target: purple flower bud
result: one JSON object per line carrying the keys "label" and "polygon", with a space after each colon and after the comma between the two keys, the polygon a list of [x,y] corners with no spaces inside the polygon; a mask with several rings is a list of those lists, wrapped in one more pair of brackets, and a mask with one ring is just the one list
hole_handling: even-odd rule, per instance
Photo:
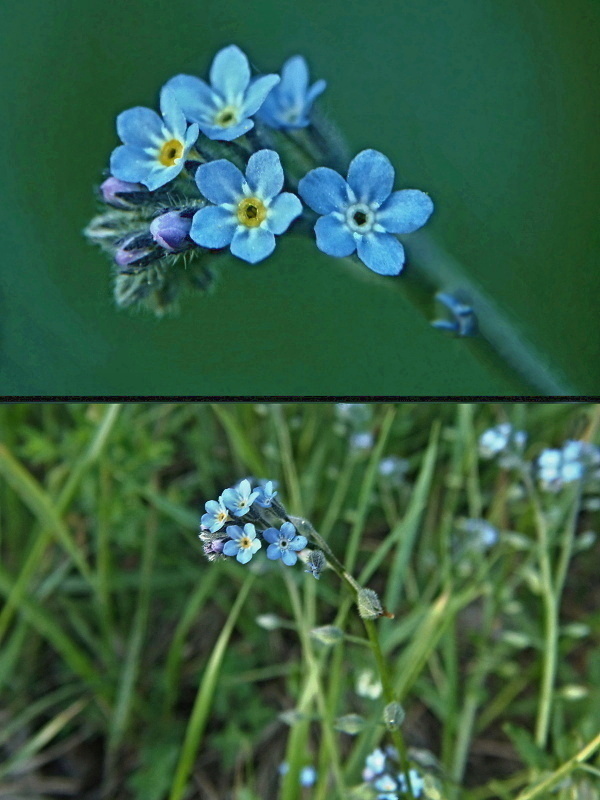
{"label": "purple flower bud", "polygon": [[[143,239],[139,234],[135,234],[123,242],[120,247],[116,250],[114,258],[115,262],[118,266],[123,267],[136,263],[137,266],[142,266],[141,260],[152,255],[153,251],[152,247],[148,247]],[[135,240],[142,240],[137,245]]]}
{"label": "purple flower bud", "polygon": [[192,222],[191,218],[182,217],[180,213],[176,211],[170,211],[157,217],[151,222],[150,231],[154,239],[160,246],[169,251],[177,251],[185,248]]}
{"label": "purple flower bud", "polygon": [[130,205],[125,198],[119,197],[119,195],[135,192],[147,192],[146,188],[141,184],[122,181],[112,176],[111,176],[101,184],[100,188],[104,201],[109,204],[119,208],[129,208]]}

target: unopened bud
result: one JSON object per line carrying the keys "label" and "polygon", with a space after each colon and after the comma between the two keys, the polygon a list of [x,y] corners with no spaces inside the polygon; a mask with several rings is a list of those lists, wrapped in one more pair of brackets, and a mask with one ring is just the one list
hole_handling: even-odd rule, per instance
{"label": "unopened bud", "polygon": [[309,634],[317,640],[327,645],[332,645],[337,643],[343,639],[344,635],[342,630],[338,627],[330,625],[326,625],[312,629]]}
{"label": "unopened bud", "polygon": [[137,267],[141,267],[154,260],[156,256],[154,247],[152,247],[152,238],[143,234],[136,234],[127,238],[116,251],[114,258],[116,264],[121,267],[126,267],[132,265]]}
{"label": "unopened bud", "polygon": [[364,729],[366,724],[364,718],[357,714],[349,714],[337,718],[334,724],[334,728],[349,735],[356,735]]}
{"label": "unopened bud", "polygon": [[180,212],[176,211],[170,211],[154,218],[150,225],[150,230],[155,242],[163,248],[169,251],[177,251],[185,248],[189,241],[189,232],[191,228],[192,218],[182,216]]}
{"label": "unopened bud", "polygon": [[122,181],[114,177],[110,176],[100,185],[100,191],[105,202],[115,207],[122,208],[130,208],[133,204],[129,202],[127,195],[134,195],[138,193],[147,193],[147,189],[141,184]]}
{"label": "unopened bud", "polygon": [[375,619],[383,615],[383,609],[377,593],[373,590],[366,588],[361,588],[358,593],[357,604],[360,617],[364,619]]}
{"label": "unopened bud", "polygon": [[395,701],[385,706],[383,713],[383,719],[385,724],[389,730],[397,730],[402,724],[405,717],[405,712],[401,704]]}

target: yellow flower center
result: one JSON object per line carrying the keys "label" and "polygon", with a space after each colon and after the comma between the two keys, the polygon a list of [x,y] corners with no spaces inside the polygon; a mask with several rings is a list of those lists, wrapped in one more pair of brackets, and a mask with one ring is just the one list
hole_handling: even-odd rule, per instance
{"label": "yellow flower center", "polygon": [[161,164],[167,167],[172,166],[180,159],[183,153],[184,149],[183,143],[175,139],[171,139],[163,144],[159,154],[159,160]]}
{"label": "yellow flower center", "polygon": [[221,511],[217,513],[217,521],[220,522],[224,522],[228,520],[229,516],[227,512]]}
{"label": "yellow flower center", "polygon": [[249,537],[245,536],[239,540],[239,547],[243,549],[247,549],[251,547],[252,545],[252,541]]}
{"label": "yellow flower center", "polygon": [[220,110],[215,117],[215,124],[222,127],[229,127],[232,125],[237,123],[237,110],[232,106],[227,106]]}
{"label": "yellow flower center", "polygon": [[248,227],[257,227],[263,222],[267,215],[267,210],[263,202],[259,199],[255,197],[250,197],[242,200],[238,205],[237,214],[238,220],[244,225]]}

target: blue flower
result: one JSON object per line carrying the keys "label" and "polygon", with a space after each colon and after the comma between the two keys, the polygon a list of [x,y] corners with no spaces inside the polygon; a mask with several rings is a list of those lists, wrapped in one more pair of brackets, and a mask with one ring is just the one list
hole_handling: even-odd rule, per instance
{"label": "blue flower", "polygon": [[309,78],[306,60],[301,55],[296,55],[287,60],[282,67],[280,83],[269,93],[258,113],[258,117],[270,127],[280,129],[307,127],[310,123],[309,114],[314,101],[326,88],[326,81],[320,79],[309,88],[308,83]]}
{"label": "blue flower", "polygon": [[235,165],[226,160],[218,160],[201,165],[196,171],[196,182],[201,193],[214,205],[201,208],[194,216],[190,236],[197,244],[212,249],[222,248],[230,245],[232,254],[252,264],[262,260],[271,254],[275,247],[275,234],[282,234],[302,211],[301,201],[294,194],[282,191],[284,175],[278,154],[271,150],[260,150],[251,156],[248,162],[245,177]]}
{"label": "blue flower", "polygon": [[304,787],[308,787],[312,786],[315,782],[317,777],[317,772],[313,766],[304,766],[300,772],[299,779],[300,785]]}
{"label": "blue flower", "polygon": [[273,481],[267,481],[263,486],[257,487],[258,496],[255,501],[257,504],[263,507],[270,507],[274,499],[278,492],[274,489],[274,485]]}
{"label": "blue flower", "polygon": [[294,525],[288,522],[282,524],[280,531],[275,528],[267,528],[263,533],[265,540],[270,543],[267,549],[267,557],[272,560],[280,558],[286,565],[291,566],[295,564],[298,557],[296,552],[304,549],[307,545],[307,540],[304,536],[297,534]]}
{"label": "blue flower", "polygon": [[392,191],[394,180],[394,170],[389,160],[380,152],[369,149],[359,153],[351,162],[346,182],[336,171],[326,167],[319,167],[309,172],[299,183],[299,192],[303,200],[320,216],[315,225],[317,247],[326,254],[337,257],[349,256],[356,251],[363,263],[374,272],[385,275],[399,275],[404,262],[404,248],[393,234],[410,233],[423,226],[433,211],[433,203],[426,193],[416,190]]}
{"label": "blue flower", "polygon": [[556,492],[562,489],[564,485],[584,478],[589,468],[598,466],[600,462],[600,449],[589,443],[581,441],[566,441],[561,450],[555,449],[545,449],[538,458],[538,478],[544,490]]}
{"label": "blue flower", "polygon": [[117,131],[124,145],[118,147],[112,152],[110,164],[112,175],[119,180],[134,183],[141,183],[151,190],[157,189],[175,178],[183,169],[188,152],[197,139],[199,134],[198,125],[193,124],[187,127],[185,117],[172,92],[163,89],[161,93],[160,104],[163,119],[153,110],[143,107],[136,107],[123,112],[117,116]]}
{"label": "blue flower", "polygon": [[369,782],[376,776],[382,773],[385,767],[386,757],[385,753],[380,748],[376,748],[373,752],[368,755],[365,761],[365,766],[362,773],[363,780]]}
{"label": "blue flower", "polygon": [[397,796],[392,794],[388,794],[396,791],[398,787],[396,781],[391,776],[386,773],[377,779],[373,784],[376,790],[385,794],[378,796],[380,797],[388,797],[392,797],[396,798]]}
{"label": "blue flower", "polygon": [[258,491],[252,491],[250,482],[245,478],[235,487],[226,489],[222,494],[220,499],[226,507],[236,516],[242,516],[247,513],[255,499],[258,497]]}
{"label": "blue flower", "polygon": [[[410,769],[409,773],[412,791],[415,798],[419,798],[422,795],[424,787],[424,780],[416,769]],[[399,786],[404,793],[408,790],[406,778],[401,772],[397,777],[398,777]]]}
{"label": "blue flower", "polygon": [[206,513],[202,516],[201,521],[202,526],[213,533],[221,529],[225,523],[231,519],[228,510],[223,501],[223,495],[217,501],[211,500],[206,502],[205,507]]}
{"label": "blue flower", "polygon": [[255,526],[251,523],[246,523],[243,529],[238,526],[228,526],[226,529],[227,534],[232,538],[226,542],[223,548],[223,553],[228,556],[236,556],[237,561],[243,564],[248,563],[252,557],[262,546],[262,542],[256,538]]}
{"label": "blue flower", "polygon": [[228,141],[238,138],[255,126],[250,117],[256,113],[273,87],[280,81],[279,76],[272,74],[251,79],[249,62],[244,53],[235,45],[231,45],[217,52],[210,69],[210,86],[199,78],[187,75],[178,75],[169,80],[166,86],[173,90],[178,101],[188,120],[198,123],[201,131],[210,139]]}
{"label": "blue flower", "polygon": [[525,432],[514,430],[512,425],[508,423],[502,423],[484,432],[479,438],[479,451],[482,458],[489,459],[499,455],[503,456],[499,459],[500,465],[507,468],[518,465],[526,442],[527,436]]}

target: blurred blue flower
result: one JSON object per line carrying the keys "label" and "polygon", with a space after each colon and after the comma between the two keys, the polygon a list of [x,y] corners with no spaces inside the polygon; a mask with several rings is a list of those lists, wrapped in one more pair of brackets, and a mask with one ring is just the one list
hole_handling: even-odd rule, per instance
{"label": "blurred blue flower", "polygon": [[223,495],[217,501],[211,500],[206,502],[205,507],[206,513],[202,516],[201,521],[202,526],[213,533],[221,529],[225,523],[231,519],[228,510],[223,501]]}
{"label": "blurred blue flower", "polygon": [[310,787],[315,783],[317,776],[317,772],[313,766],[306,766],[301,769],[299,777],[299,781],[302,787]]}
{"label": "blurred blue flower", "polygon": [[252,490],[250,482],[245,478],[235,487],[226,489],[222,494],[220,499],[229,511],[230,511],[236,516],[242,516],[248,512],[252,504],[258,495],[258,491]]}
{"label": "blurred blue flower", "polygon": [[490,523],[483,519],[477,518],[470,518],[461,521],[458,526],[460,530],[468,535],[467,545],[477,550],[484,550],[492,546],[497,543],[499,536],[498,529]]}
{"label": "blurred blue flower", "polygon": [[263,486],[259,486],[256,490],[258,493],[255,503],[263,507],[270,507],[272,504],[275,497],[278,493],[274,488],[274,484],[273,481],[267,481]]}
{"label": "blurred blue flower", "polygon": [[[422,795],[424,787],[424,780],[416,769],[409,769],[409,776],[414,797],[418,798]],[[405,793],[408,789],[407,782],[404,774],[400,773],[397,775],[399,787]]]}
{"label": "blurred blue flower", "polygon": [[496,456],[501,456],[499,460],[500,465],[506,468],[516,466],[520,463],[527,436],[525,432],[515,430],[510,423],[502,423],[484,432],[479,439],[479,451],[481,458],[490,459]]}
{"label": "blurred blue flower", "polygon": [[110,166],[112,175],[119,180],[131,183],[141,183],[151,190],[157,189],[175,178],[183,169],[188,152],[199,136],[198,124],[187,127],[185,117],[172,92],[163,88],[160,99],[160,106],[163,119],[154,111],[148,108],[136,107],[123,112],[117,116],[117,131],[124,144],[116,148],[111,155]]}
{"label": "blurred blue flower", "polygon": [[350,445],[353,450],[369,450],[373,446],[374,440],[373,434],[368,431],[362,432],[353,433],[350,437]]}
{"label": "blurred blue flower", "polygon": [[279,531],[275,528],[268,528],[263,533],[264,538],[269,544],[267,551],[267,557],[272,560],[281,559],[285,565],[291,566],[295,564],[298,558],[297,551],[304,549],[307,545],[307,540],[305,536],[296,534],[296,530],[292,523],[284,522]]}
{"label": "blurred blue flower", "polygon": [[373,782],[373,786],[380,793],[378,796],[378,800],[397,800],[396,790],[398,789],[398,784],[391,776],[386,773]]}
{"label": "blurred blue flower", "polygon": [[478,331],[478,325],[475,313],[471,306],[463,302],[457,297],[451,294],[443,292],[438,292],[435,297],[444,307],[450,311],[453,319],[437,319],[431,322],[432,326],[438,329],[450,331],[461,337],[475,335]]}
{"label": "blurred blue flower", "polygon": [[271,254],[275,247],[275,236],[284,233],[291,223],[302,211],[301,202],[293,193],[281,192],[284,180],[284,175],[278,154],[274,151],[264,149],[253,154],[248,161],[245,177],[235,165],[226,160],[218,160],[201,165],[196,172],[196,182],[200,191],[213,205],[202,208],[194,216],[190,236],[197,243],[212,250],[230,246],[232,254],[252,264],[262,260]]}
{"label": "blurred blue flower", "polygon": [[547,449],[542,452],[538,459],[537,465],[538,469],[538,477],[543,489],[554,492],[559,491],[564,485],[583,478],[591,467],[597,467],[600,463],[600,448],[587,442],[570,440],[566,442],[561,449]]}
{"label": "blurred blue flower", "polygon": [[365,766],[362,773],[363,780],[369,782],[376,776],[382,773],[385,767],[386,757],[385,753],[380,748],[376,748],[373,752],[368,755],[365,761]]}
{"label": "blurred blue flower", "polygon": [[405,190],[393,192],[394,170],[390,161],[380,152],[369,149],[359,153],[351,162],[346,182],[336,171],[326,167],[319,167],[310,171],[299,183],[299,193],[304,201],[321,216],[315,224],[317,247],[326,254],[337,257],[349,256],[356,251],[363,263],[374,272],[385,275],[399,275],[404,263],[404,248],[393,234],[410,233],[424,226],[433,211],[433,203],[428,195],[418,190]]}
{"label": "blurred blue flower", "polygon": [[248,563],[252,557],[262,545],[262,542],[256,538],[255,526],[251,523],[246,523],[243,529],[238,526],[227,526],[226,531],[231,540],[226,542],[223,548],[223,553],[228,556],[236,556],[237,561],[243,564]]}
{"label": "blurred blue flower", "polygon": [[308,82],[309,78],[306,60],[299,54],[288,59],[284,64],[281,71],[281,81],[269,94],[260,109],[257,116],[270,127],[280,129],[305,127],[310,124],[309,114],[314,101],[326,88],[326,81],[320,79],[309,88]]}
{"label": "blurred blue flower", "polygon": [[230,45],[217,52],[210,69],[210,85],[196,77],[182,74],[174,77],[167,82],[166,86],[172,90],[188,120],[197,123],[201,131],[211,140],[232,141],[253,128],[254,122],[250,119],[258,110],[271,90],[280,80],[279,76],[272,74],[251,79],[249,62],[245,54],[236,45]]}

